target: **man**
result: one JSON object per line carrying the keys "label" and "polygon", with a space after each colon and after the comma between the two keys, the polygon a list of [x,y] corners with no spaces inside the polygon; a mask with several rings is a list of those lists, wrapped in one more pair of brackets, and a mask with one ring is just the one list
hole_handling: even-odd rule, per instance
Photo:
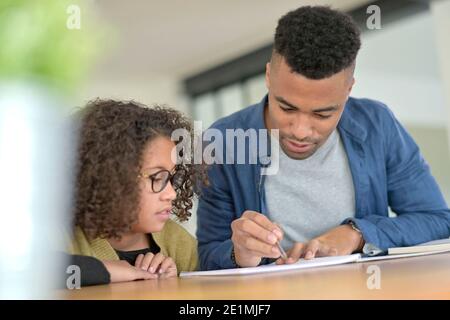
{"label": "man", "polygon": [[[415,142],[385,105],[373,100],[348,98],[355,81],[353,77],[357,53],[360,47],[360,32],[349,16],[326,7],[302,7],[289,13],[280,19],[275,34],[273,54],[266,68],[266,83],[269,93],[261,102],[216,122],[212,127],[223,132],[227,129],[279,129],[279,140],[272,138],[271,143],[279,144],[279,169],[276,175],[261,175],[265,168],[261,161],[256,164],[215,164],[209,170],[210,187],[205,189],[199,203],[197,236],[202,270],[256,266],[276,259],[277,263],[292,263],[301,258],[310,259],[319,256],[344,255],[363,251],[384,250],[390,247],[407,246],[450,236],[450,212],[436,183]],[[288,259],[281,259],[278,243],[288,252]],[[389,217],[389,206],[398,217]]]}

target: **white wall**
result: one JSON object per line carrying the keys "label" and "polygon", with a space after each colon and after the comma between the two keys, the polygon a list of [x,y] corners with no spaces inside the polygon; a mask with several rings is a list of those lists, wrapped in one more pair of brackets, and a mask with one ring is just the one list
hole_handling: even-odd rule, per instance
{"label": "white wall", "polygon": [[446,100],[446,116],[448,139],[450,145],[450,58],[450,18],[449,20],[450,12],[450,0],[433,1],[431,5],[431,10],[433,17],[435,37],[437,48],[438,61],[440,69],[440,72],[442,79],[443,88]]}
{"label": "white wall", "polygon": [[[424,12],[385,26],[380,30],[367,30],[362,36],[362,48],[357,59],[357,66],[355,74],[356,81],[352,94],[353,96],[370,98],[382,101],[388,105],[400,121],[414,137],[440,186],[448,202],[450,203],[450,151],[447,134],[449,103],[446,96],[446,91],[443,80],[443,69],[438,59],[438,47],[435,36],[436,32],[435,19],[431,12]],[[437,29],[444,34],[438,41],[439,45],[449,33],[444,31],[440,25]]]}
{"label": "white wall", "polygon": [[88,100],[98,97],[103,98],[107,98],[123,100],[128,100],[132,99],[145,104],[150,105],[155,103],[162,104],[166,104],[184,112],[188,112],[187,102],[182,94],[182,84],[176,76],[171,75],[149,74],[145,77],[125,74],[123,75],[115,75],[105,76],[100,74],[88,81],[80,91],[76,98],[77,103],[81,105]]}
{"label": "white wall", "polygon": [[433,20],[431,14],[427,12],[412,16],[395,23],[385,26],[380,30],[367,30],[362,36],[362,47],[357,59],[357,66],[355,74],[356,82],[352,94],[354,96],[368,97],[380,100],[389,105],[396,115],[404,124],[411,125],[436,126],[445,127],[446,122],[442,115],[446,110],[442,81],[437,60],[436,44],[434,40]]}

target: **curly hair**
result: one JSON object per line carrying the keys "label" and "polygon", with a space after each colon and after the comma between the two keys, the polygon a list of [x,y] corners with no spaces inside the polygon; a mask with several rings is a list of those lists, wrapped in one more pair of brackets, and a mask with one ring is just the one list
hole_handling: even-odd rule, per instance
{"label": "curly hair", "polygon": [[[147,144],[157,137],[171,137],[172,132],[177,129],[186,129],[192,135],[191,123],[179,112],[171,108],[156,106],[150,108],[132,101],[128,102],[98,99],[88,103],[78,114],[79,125],[78,157],[75,187],[75,204],[74,225],[79,226],[91,240],[98,237],[105,238],[120,238],[122,234],[129,231],[138,218],[140,194],[141,190],[138,183],[138,176],[141,171],[143,151]],[[190,218],[194,193],[198,194],[198,182],[207,184],[206,169],[203,165],[198,165],[182,163],[176,165],[175,169],[182,178],[176,190],[177,195],[173,203],[173,212],[179,221],[184,221]],[[178,143],[182,140],[173,142]]]}
{"label": "curly hair", "polygon": [[350,16],[344,13],[337,11],[325,6],[305,6],[289,12],[278,21],[278,25],[275,32],[274,41],[274,52],[285,58],[286,62],[293,71],[310,79],[321,79],[329,77],[352,65],[354,62],[361,45],[359,28]]}

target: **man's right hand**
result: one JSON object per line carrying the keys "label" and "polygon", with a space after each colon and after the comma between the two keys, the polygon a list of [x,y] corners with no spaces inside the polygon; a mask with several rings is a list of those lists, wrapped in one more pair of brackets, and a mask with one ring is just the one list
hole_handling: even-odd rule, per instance
{"label": "man's right hand", "polygon": [[103,263],[110,274],[111,283],[116,282],[132,281],[136,280],[145,279],[158,279],[158,274],[152,273],[146,270],[142,270],[142,269],[131,265],[126,261],[120,260],[116,261],[108,260],[102,260]]}
{"label": "man's right hand", "polygon": [[231,239],[233,243],[236,263],[242,267],[251,267],[259,265],[263,257],[276,258],[280,257],[280,252],[277,246],[276,242],[282,240],[283,234],[280,228],[274,223],[270,221],[267,217],[260,213],[248,210],[243,213],[241,217],[233,221],[231,225],[232,231],[232,235]]}

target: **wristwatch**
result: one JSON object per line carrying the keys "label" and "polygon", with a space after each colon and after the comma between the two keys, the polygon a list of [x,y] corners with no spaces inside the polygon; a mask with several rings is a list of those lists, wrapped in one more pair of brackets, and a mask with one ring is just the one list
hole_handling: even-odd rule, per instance
{"label": "wristwatch", "polygon": [[232,246],[231,255],[231,260],[233,264],[234,268],[240,268],[240,267],[237,263],[236,261],[235,254],[234,246]]}
{"label": "wristwatch", "polygon": [[354,221],[350,220],[348,223],[352,228],[354,230],[361,234],[362,237],[362,233],[361,231],[356,225]]}
{"label": "wristwatch", "polygon": [[357,251],[359,251],[363,250],[365,242],[362,231],[357,227],[354,221],[350,220],[348,223],[348,225],[350,225],[352,229],[359,233],[361,238]]}

